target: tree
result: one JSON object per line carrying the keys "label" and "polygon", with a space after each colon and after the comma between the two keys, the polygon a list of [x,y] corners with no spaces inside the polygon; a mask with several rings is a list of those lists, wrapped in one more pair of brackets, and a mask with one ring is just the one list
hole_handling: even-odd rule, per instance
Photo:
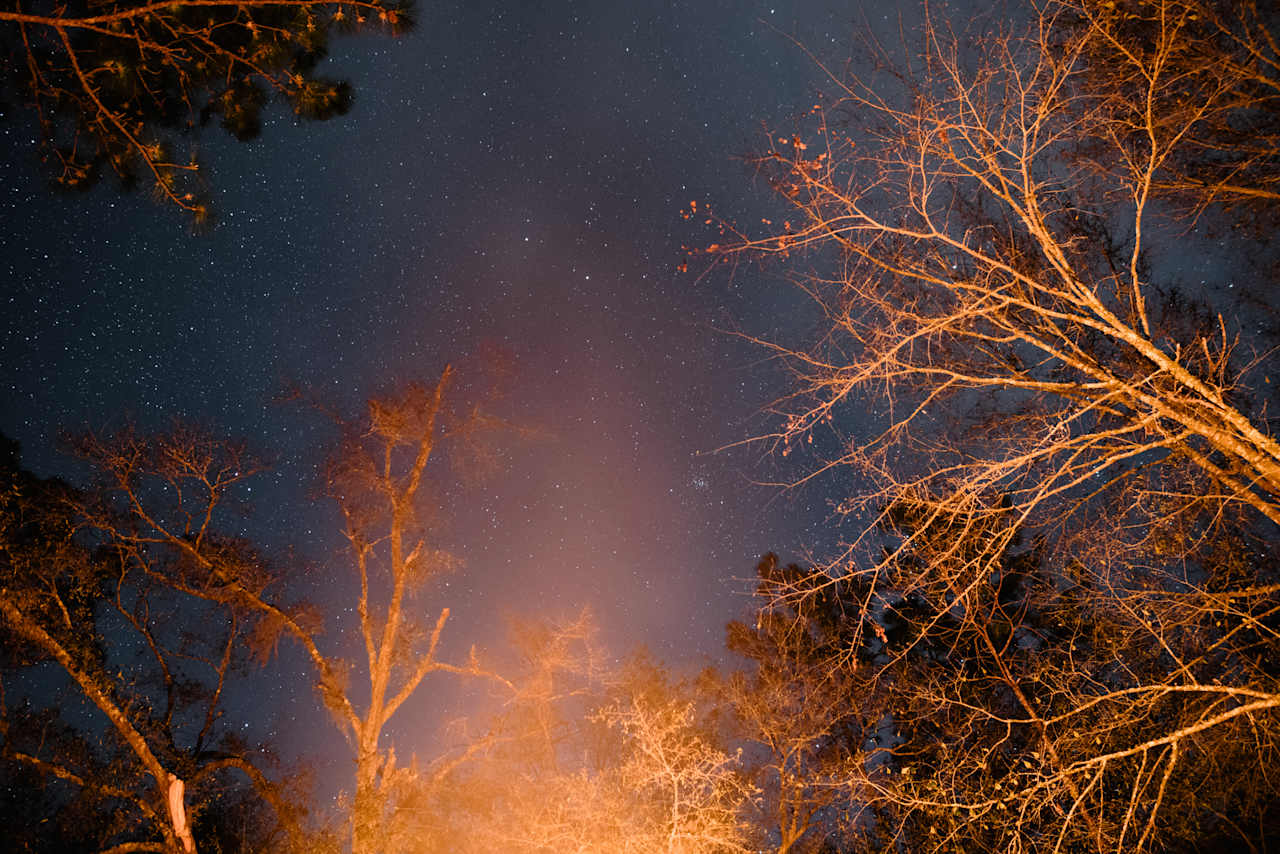
{"label": "tree", "polygon": [[[1175,3],[1111,2],[1079,2],[1065,5],[1061,33],[1067,39],[1083,36],[1088,86],[1112,103],[1109,109],[1117,119],[1150,112],[1151,127],[1164,139],[1182,138],[1172,147],[1154,184],[1162,195],[1193,215],[1214,207],[1213,220],[1237,208],[1242,215],[1270,217],[1280,196],[1280,56],[1273,37],[1277,23],[1275,9],[1260,9],[1255,2],[1216,2],[1212,0],[1179,0]],[[1093,165],[1120,176],[1107,158],[1093,158]],[[1153,89],[1143,83],[1153,71],[1164,84]]]}
{"label": "tree", "polygon": [[[1269,19],[1244,11],[1238,22],[1261,40],[1231,42],[1227,24],[1198,22],[1209,6],[1175,0],[1130,4],[1083,0],[1030,8],[1027,35],[993,32],[971,50],[931,18],[924,29],[923,61],[911,72],[878,80],[831,74],[838,95],[800,132],[773,137],[757,164],[791,209],[760,237],[729,225],[712,254],[815,260],[795,278],[826,322],[814,346],[763,341],[795,374],[794,393],[776,403],[779,428],[764,438],[787,454],[812,452],[814,462],[796,484],[825,471],[856,471],[856,490],[837,510],[860,525],[850,548],[810,582],[777,588],[777,597],[805,599],[851,575],[877,594],[861,603],[854,633],[874,631],[887,599],[910,603],[909,642],[865,678],[891,691],[893,719],[935,731],[939,749],[909,775],[858,781],[922,831],[926,849],[975,846],[1011,850],[1143,850],[1234,833],[1248,839],[1271,827],[1275,752],[1277,568],[1270,549],[1280,517],[1280,445],[1270,430],[1263,350],[1220,314],[1171,287],[1168,254],[1195,238],[1175,217],[1224,197],[1228,172],[1263,187],[1275,160],[1238,147],[1242,129],[1256,121],[1273,56]],[[881,421],[870,436],[852,434],[850,415],[865,395]],[[910,655],[922,647],[950,650],[948,657]],[[1206,68],[1206,55],[1235,57]]]}
{"label": "tree", "polygon": [[[328,492],[340,507],[345,524],[344,533],[361,586],[357,606],[364,648],[369,701],[362,713],[356,710],[339,668],[316,657],[315,646],[306,634],[298,634],[318,664],[322,696],[356,753],[357,780],[353,806],[352,852],[391,851],[410,840],[396,840],[395,793],[407,772],[395,768],[394,754],[379,745],[384,726],[430,673],[443,672],[481,676],[511,687],[507,680],[480,665],[473,646],[468,662],[459,665],[443,662],[436,653],[450,610],[443,606],[430,629],[413,621],[407,601],[437,576],[454,570],[459,559],[429,540],[421,491],[439,438],[451,441],[459,460],[482,449],[481,433],[509,426],[504,421],[482,414],[478,407],[451,412],[444,407],[453,372],[448,366],[432,389],[410,384],[400,396],[370,399],[365,422],[349,427],[329,467]],[[384,598],[380,608],[375,602],[380,590]]]}
{"label": "tree", "polygon": [[101,4],[82,1],[54,7],[26,2],[0,13],[4,51],[3,75],[34,108],[41,127],[43,156],[59,185],[72,188],[90,186],[107,166],[128,185],[140,180],[160,198],[202,220],[209,214],[194,153],[177,150],[182,136],[217,115],[226,130],[242,141],[256,136],[261,128],[261,111],[272,95],[288,102],[299,118],[322,119],[347,112],[351,101],[350,86],[315,74],[331,33],[374,20],[398,33],[411,23],[407,7],[393,0],[341,0],[335,3],[312,0],[194,0],[179,3],[122,0]]}
{"label": "tree", "polygon": [[[57,481],[43,481],[19,469],[15,445],[8,443],[0,467],[0,604],[6,686],[19,689],[26,699],[12,705],[0,689],[0,756],[8,768],[44,790],[46,813],[24,815],[6,830],[16,839],[39,823],[51,822],[58,832],[31,836],[106,851],[195,852],[195,825],[206,819],[205,809],[216,797],[270,804],[272,811],[260,815],[256,825],[269,837],[284,828],[291,832],[276,847],[303,843],[296,823],[301,811],[266,776],[246,744],[222,718],[224,696],[233,689],[249,658],[246,639],[256,615],[218,598],[187,592],[166,579],[185,575],[163,543],[107,537],[123,521],[112,509]],[[184,614],[202,629],[192,632],[172,614]]]}
{"label": "tree", "polygon": [[[450,406],[447,396],[455,373],[449,366],[432,387],[409,384],[400,393],[369,399],[363,419],[340,423],[342,437],[326,468],[324,491],[340,510],[352,574],[358,585],[354,607],[359,619],[363,655],[353,660],[322,648],[320,612],[305,602],[288,602],[275,589],[282,576],[243,542],[218,534],[217,522],[238,483],[259,468],[238,444],[183,430],[144,439],[129,434],[106,440],[87,439],[81,449],[106,475],[123,504],[132,528],[112,531],[114,541],[128,545],[158,543],[173,551],[185,571],[171,580],[181,591],[246,608],[257,616],[256,644],[268,653],[284,635],[300,645],[315,669],[317,692],[352,750],[356,769],[350,819],[351,850],[357,854],[397,851],[411,843],[399,799],[412,796],[419,768],[397,764],[394,748],[383,744],[386,725],[431,673],[481,676],[502,687],[511,683],[480,664],[473,647],[469,659],[459,665],[441,660],[437,650],[451,610],[443,606],[432,623],[418,624],[413,598],[460,561],[432,539],[429,499],[435,498],[428,465],[442,466],[438,444],[448,444],[454,453],[452,473],[483,473],[498,462],[484,438],[510,426],[475,406]],[[357,689],[350,680],[359,672],[364,684]]]}
{"label": "tree", "polygon": [[757,564],[761,610],[753,627],[735,620],[727,626],[726,648],[753,663],[751,668],[719,680],[715,691],[736,721],[735,736],[749,745],[744,763],[763,796],[757,825],[776,854],[805,854],[819,850],[827,841],[853,836],[859,815],[846,781],[866,763],[863,742],[876,730],[868,698],[859,694],[862,684],[849,682],[846,668],[829,669],[832,658],[858,654],[846,645],[852,636],[848,614],[857,611],[846,587],[774,609],[771,593],[781,578],[801,583],[813,574],[793,564],[783,568],[774,554],[768,554]]}
{"label": "tree", "polygon": [[[528,670],[510,708],[494,723],[492,745],[475,761],[459,768],[432,794],[437,833],[449,850],[465,854],[499,850],[529,854],[606,854],[745,854],[753,849],[747,820],[756,790],[742,773],[740,754],[721,747],[708,704],[695,686],[675,682],[660,668],[639,655],[619,671],[600,671],[580,622],[571,626],[524,633]],[[585,639],[588,650],[576,651]]]}
{"label": "tree", "polygon": [[648,680],[630,688],[630,696],[602,708],[597,719],[621,733],[627,748],[614,785],[634,803],[638,799],[639,813],[623,837],[634,850],[686,854],[743,854],[751,850],[742,819],[743,810],[754,794],[754,787],[736,772],[740,759],[716,747],[711,739],[695,727],[695,703],[677,696],[671,698],[662,682]]}

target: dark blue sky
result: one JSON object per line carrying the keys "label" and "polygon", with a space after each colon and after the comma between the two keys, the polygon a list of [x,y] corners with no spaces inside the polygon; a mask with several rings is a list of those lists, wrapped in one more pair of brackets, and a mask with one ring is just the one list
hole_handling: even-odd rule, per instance
{"label": "dark blue sky", "polygon": [[[773,473],[755,454],[710,452],[763,428],[757,413],[779,386],[763,355],[715,329],[804,337],[809,319],[777,271],[679,269],[683,245],[705,245],[713,235],[680,215],[693,199],[740,223],[779,209],[736,156],[760,147],[763,124],[789,132],[822,87],[821,72],[782,32],[839,62],[857,30],[870,26],[896,39],[899,14],[890,2],[422,2],[417,30],[397,40],[371,34],[335,39],[323,71],[353,83],[356,105],[345,118],[301,125],[280,105],[258,141],[241,145],[212,127],[197,140],[219,222],[208,234],[193,235],[181,213],[104,184],[86,195],[52,195],[40,170],[27,115],[11,112],[1,124],[4,293],[0,324],[0,430],[22,441],[27,464],[44,474],[66,470],[53,451],[59,430],[118,426],[127,418],[155,427],[175,416],[196,420],[280,456],[276,472],[261,479],[249,532],[278,551],[292,545],[311,568],[304,582],[329,610],[331,638],[351,627],[341,581],[346,570],[332,513],[308,497],[329,433],[320,419],[270,403],[285,381],[301,381],[349,412],[370,394],[412,379],[432,381],[446,361],[466,359],[493,341],[515,354],[520,373],[506,412],[546,434],[516,451],[504,476],[463,494],[450,537],[467,564],[436,600],[452,606],[454,648],[498,646],[503,615],[565,614],[590,605],[618,651],[642,642],[671,662],[718,654],[725,621],[747,608],[745,580],[763,550],[795,556],[831,537],[821,490],[783,496],[748,485]],[[272,718],[313,703],[304,679]]]}

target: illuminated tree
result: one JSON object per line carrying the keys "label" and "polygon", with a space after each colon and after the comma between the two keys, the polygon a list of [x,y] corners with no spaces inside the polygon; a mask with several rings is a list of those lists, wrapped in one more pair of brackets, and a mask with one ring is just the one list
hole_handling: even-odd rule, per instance
{"label": "illuminated tree", "polygon": [[[185,574],[162,543],[115,539],[106,534],[125,521],[108,506],[92,505],[87,495],[55,481],[42,481],[20,470],[12,447],[0,466],[0,626],[4,659],[3,683],[27,698],[12,706],[0,689],[0,758],[16,780],[26,779],[39,788],[26,791],[34,806],[38,789],[46,790],[45,812],[28,811],[7,823],[6,836],[114,851],[194,852],[194,829],[211,802],[268,803],[275,812],[254,817],[263,843],[286,849],[303,842],[297,823],[300,811],[248,756],[263,752],[243,742],[223,718],[225,694],[234,689],[249,657],[246,639],[256,615],[221,599],[187,591],[165,579]],[[31,704],[52,692],[64,699],[51,705]],[[182,613],[203,629],[191,632],[175,614]]]}
{"label": "illuminated tree", "polygon": [[272,96],[287,101],[300,118],[323,119],[346,112],[352,99],[348,85],[314,74],[332,31],[374,21],[397,33],[410,23],[403,4],[378,0],[258,0],[193,0],[177,3],[130,0],[50,6],[25,0],[0,13],[6,79],[21,89],[40,121],[43,155],[59,185],[75,188],[91,184],[106,166],[127,183],[140,180],[160,198],[203,220],[208,211],[193,150],[179,151],[182,136],[215,115],[228,131],[243,141],[259,134],[261,110]]}
{"label": "illuminated tree", "polygon": [[[899,826],[926,850],[1149,850],[1201,838],[1266,835],[1274,825],[1277,685],[1275,620],[1280,580],[1271,550],[1280,518],[1280,448],[1268,424],[1264,343],[1243,338],[1231,321],[1162,282],[1195,235],[1173,217],[1236,192],[1227,173],[1265,189],[1276,160],[1239,147],[1227,130],[1256,122],[1274,53],[1270,21],[1245,9],[1231,26],[1258,39],[1233,43],[1208,6],[1174,0],[1127,4],[1084,0],[1029,9],[1029,34],[955,39],[934,19],[926,22],[921,60],[906,73],[877,80],[831,75],[837,95],[799,132],[773,136],[758,165],[791,208],[755,237],[731,226],[713,254],[785,258],[826,323],[813,346],[762,341],[795,373],[794,393],[775,404],[780,426],[763,440],[813,462],[794,485],[827,472],[848,473],[854,486],[838,512],[859,525],[849,548],[812,580],[777,586],[779,600],[804,599],[848,576],[870,591],[851,623],[856,649],[895,601],[906,604],[907,643],[863,677],[888,692],[897,753],[911,748],[910,732],[932,732],[935,749],[856,781],[872,803],[897,811]],[[875,418],[871,434],[854,433],[852,413]],[[1206,62],[1229,48],[1237,61]]]}
{"label": "illuminated tree", "polygon": [[523,644],[532,664],[513,703],[494,725],[492,749],[445,780],[432,798],[436,835],[450,851],[466,854],[499,850],[527,854],[744,854],[754,850],[747,821],[755,790],[742,772],[740,755],[720,747],[705,699],[689,685],[674,685],[664,672],[641,658],[630,663],[621,673],[602,671],[589,652],[572,651],[583,639],[580,622],[569,630],[544,631],[536,648]]}
{"label": "illuminated tree", "polygon": [[[238,483],[260,467],[238,445],[183,429],[148,439],[127,434],[106,440],[87,439],[80,450],[106,474],[133,526],[111,530],[112,541],[128,546],[158,544],[171,551],[183,574],[170,571],[169,582],[183,592],[242,607],[256,616],[254,641],[268,656],[283,635],[300,644],[316,671],[318,693],[351,748],[355,762],[355,786],[350,801],[350,840],[354,854],[395,851],[411,844],[398,805],[401,798],[412,797],[421,775],[416,763],[399,765],[393,748],[383,743],[384,727],[431,673],[481,675],[502,686],[510,683],[481,666],[474,653],[461,665],[440,660],[437,651],[450,611],[443,606],[432,622],[420,623],[415,616],[423,611],[415,598],[436,578],[455,569],[460,561],[433,541],[430,515],[439,496],[430,481],[429,463],[442,467],[438,444],[448,444],[454,455],[451,473],[482,471],[496,462],[484,434],[508,426],[478,409],[449,406],[447,397],[454,371],[447,367],[433,387],[410,384],[399,394],[369,399],[364,419],[342,425],[342,438],[326,469],[325,491],[341,512],[353,579],[363,655],[353,661],[323,649],[318,609],[280,599],[281,574],[241,542],[216,533]],[[364,684],[357,690],[351,682],[357,672]]]}
{"label": "illuminated tree", "polygon": [[320,693],[356,753],[357,776],[353,807],[352,850],[357,853],[394,850],[413,839],[398,839],[395,798],[413,778],[412,770],[395,768],[394,753],[382,748],[380,740],[383,727],[429,674],[439,672],[483,676],[509,687],[508,681],[481,666],[472,647],[470,659],[461,665],[444,662],[436,656],[439,641],[450,611],[444,606],[431,626],[418,624],[408,603],[428,583],[458,567],[459,559],[430,541],[425,492],[427,469],[441,439],[453,443],[455,471],[471,462],[490,463],[482,433],[510,426],[475,409],[450,410],[444,402],[454,373],[447,367],[433,388],[411,385],[397,396],[370,399],[365,421],[350,426],[329,467],[328,490],[342,511],[350,555],[360,583],[358,606],[370,700],[361,712],[352,704],[342,668],[320,657],[308,633],[299,633],[321,671]]}
{"label": "illuminated tree", "polygon": [[623,850],[677,854],[726,854],[752,851],[741,814],[755,792],[739,771],[739,758],[716,747],[710,736],[697,730],[694,701],[666,695],[665,686],[658,682],[631,689],[630,696],[602,708],[596,718],[622,735],[625,757],[614,773],[613,788],[632,809],[632,821],[622,829]]}
{"label": "illuminated tree", "polygon": [[[1092,0],[1064,6],[1062,33],[1066,39],[1084,37],[1083,48],[1089,87],[1110,102],[1109,110],[1122,124],[1127,116],[1150,113],[1150,128],[1166,139],[1180,138],[1176,145],[1167,146],[1166,159],[1153,184],[1161,195],[1195,213],[1214,207],[1212,219],[1220,218],[1224,209],[1271,220],[1276,201],[1280,201],[1280,50],[1274,38],[1277,22],[1275,8],[1260,9],[1256,2],[1216,2],[1212,0],[1179,0],[1175,3],[1099,2]],[[1094,165],[1122,179],[1123,166],[1107,158],[1097,158]],[[1143,83],[1154,70],[1163,84],[1153,88]]]}

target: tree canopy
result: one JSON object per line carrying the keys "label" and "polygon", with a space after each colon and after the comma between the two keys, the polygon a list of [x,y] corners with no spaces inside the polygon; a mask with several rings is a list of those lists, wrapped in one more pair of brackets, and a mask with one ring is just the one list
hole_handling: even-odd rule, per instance
{"label": "tree canopy", "polygon": [[317,72],[331,36],[368,23],[394,33],[403,32],[413,21],[407,4],[377,0],[318,2],[314,0],[193,0],[179,3],[121,0],[105,3],[76,2],[54,6],[24,1],[0,13],[4,87],[33,109],[41,131],[41,156],[56,184],[68,188],[88,187],[108,169],[126,185],[138,184],[201,221],[208,216],[207,186],[191,140],[192,132],[215,118],[236,139],[249,140],[261,133],[263,108],[274,98],[288,103],[295,115],[304,119],[325,119],[347,112],[353,99],[350,86]]}
{"label": "tree canopy", "polygon": [[[811,462],[795,483],[837,470],[856,484],[837,512],[855,526],[850,548],[825,565],[773,586],[774,601],[800,615],[793,604],[861,589],[843,608],[854,638],[833,660],[893,724],[892,760],[862,769],[862,798],[894,813],[893,832],[921,850],[1155,850],[1234,833],[1250,840],[1273,833],[1275,711],[1280,701],[1273,660],[1277,567],[1271,551],[1280,517],[1280,447],[1271,429],[1268,342],[1235,321],[1219,294],[1176,287],[1178,261],[1199,236],[1196,223],[1271,199],[1275,20],[1247,4],[1065,0],[1031,10],[1032,26],[1022,34],[993,26],[982,40],[961,40],[936,16],[924,26],[921,64],[875,78],[832,72],[832,94],[796,132],[772,137],[757,163],[789,208],[759,233],[727,223],[712,255],[781,260],[827,322],[814,344],[760,340],[795,372],[794,393],[775,404],[781,422],[763,441]],[[869,406],[879,416],[871,434],[850,431],[854,411]],[[851,653],[870,641],[886,649],[867,666]],[[895,627],[910,639],[894,649]]]}
{"label": "tree canopy", "polygon": [[[770,132],[754,162],[782,212],[751,227],[699,212],[720,231],[708,258],[782,271],[817,308],[821,326],[807,339],[753,341],[789,369],[792,386],[768,408],[774,428],[752,440],[775,452],[790,490],[837,480],[840,550],[800,564],[762,556],[751,614],[727,624],[725,667],[679,675],[636,653],[622,663],[601,651],[588,618],[516,627],[518,665],[499,669],[483,654],[447,655],[450,602],[414,599],[460,562],[432,522],[442,483],[494,474],[515,432],[445,368],[428,383],[403,385],[336,423],[337,440],[316,490],[334,506],[347,602],[311,603],[292,586],[292,565],[233,532],[226,512],[263,465],[243,444],[192,427],[82,435],[71,447],[97,478],[78,487],[25,473],[7,443],[0,455],[0,765],[29,797],[0,792],[0,811],[19,844],[131,851],[334,849],[364,854],[418,850],[670,854],[998,851],[1264,850],[1280,839],[1280,444],[1274,432],[1274,331],[1233,317],[1239,300],[1273,300],[1280,257],[1259,224],[1276,211],[1278,23],[1270,10],[1213,0],[1057,0],[1028,8],[1025,29],[994,21],[977,40],[930,16],[909,64],[896,68],[883,53],[828,73],[829,94],[785,133]],[[390,7],[287,2],[242,6],[119,6],[69,19],[0,13],[22,33],[47,32],[26,54],[40,86],[61,43],[63,84],[88,99],[74,109],[108,131],[135,103],[98,104],[114,66],[83,74],[98,41],[126,32],[169,71],[133,74],[141,92],[187,92],[181,70],[205,51],[224,76],[269,86],[246,58],[274,44],[273,74],[311,61],[298,36],[322,7],[332,20]],[[267,748],[238,739],[228,700],[282,644],[298,651],[352,758],[350,777],[328,823],[308,816]],[[387,724],[434,678],[476,680],[497,696],[496,711],[468,719],[433,756],[398,757]],[[1219,259],[1258,274],[1244,294],[1178,281],[1186,253],[1222,253],[1224,230],[1252,257]],[[345,605],[355,615],[350,644],[323,634],[327,616]],[[165,175],[125,134],[125,150]],[[264,41],[219,42],[257,29]]]}

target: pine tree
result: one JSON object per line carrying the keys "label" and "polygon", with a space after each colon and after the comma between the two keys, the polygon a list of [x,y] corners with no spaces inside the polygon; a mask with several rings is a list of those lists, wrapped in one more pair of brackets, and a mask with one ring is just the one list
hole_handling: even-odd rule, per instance
{"label": "pine tree", "polygon": [[12,9],[0,11],[3,77],[35,111],[40,127],[42,157],[58,186],[85,189],[109,169],[126,185],[150,186],[159,200],[178,206],[200,222],[209,216],[206,188],[190,139],[193,131],[215,118],[236,139],[249,140],[261,133],[263,109],[273,97],[287,102],[299,118],[321,120],[345,113],[351,106],[351,86],[316,73],[331,35],[370,23],[399,34],[412,24],[408,7],[399,0],[267,0],[245,3],[234,0],[196,0],[180,3],[122,0],[100,3],[78,0],[62,5],[19,0]]}

